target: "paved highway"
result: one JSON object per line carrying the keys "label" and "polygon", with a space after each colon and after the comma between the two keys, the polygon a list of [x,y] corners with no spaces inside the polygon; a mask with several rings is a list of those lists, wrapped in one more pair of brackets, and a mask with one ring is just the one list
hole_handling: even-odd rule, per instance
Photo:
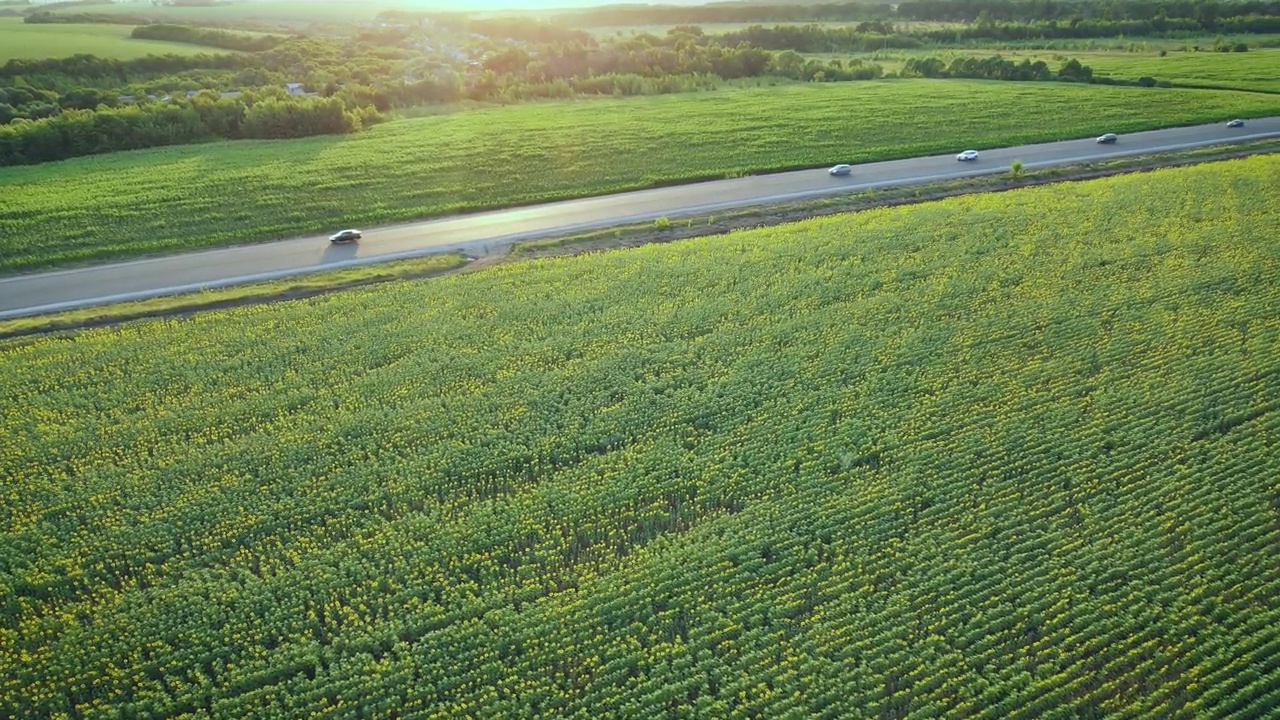
{"label": "paved highway", "polygon": [[0,319],[229,285],[457,250],[477,253],[525,240],[623,223],[711,212],[723,209],[807,198],[878,187],[918,183],[1007,171],[1015,158],[1030,169],[1144,153],[1280,136],[1280,117],[1249,120],[1244,128],[1227,128],[1224,123],[1121,135],[1116,145],[1097,145],[1092,138],[981,151],[980,160],[962,164],[952,154],[857,165],[851,176],[831,177],[825,168],[684,185],[368,229],[358,245],[332,246],[325,237],[310,237],[0,279]]}

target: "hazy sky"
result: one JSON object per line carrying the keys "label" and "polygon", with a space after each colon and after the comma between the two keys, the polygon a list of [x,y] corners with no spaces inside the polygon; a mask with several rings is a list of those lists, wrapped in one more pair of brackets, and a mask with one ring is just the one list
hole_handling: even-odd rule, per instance
{"label": "hazy sky", "polygon": [[[630,0],[384,0],[370,0],[367,5],[379,9],[422,9],[459,10],[531,9],[542,10],[560,8],[572,8],[619,4],[697,5],[705,3],[701,0],[659,0],[649,3]],[[349,0],[295,0],[300,3],[317,4],[354,4]]]}
{"label": "hazy sky", "polygon": [[[653,0],[649,2],[630,0],[233,0],[236,4],[248,6],[257,5],[268,6],[263,8],[262,17],[274,17],[280,14],[283,6],[297,6],[301,8],[320,6],[342,6],[345,14],[371,17],[380,11],[391,9],[439,10],[454,11],[472,10],[477,11],[508,10],[544,10],[560,8],[574,8],[616,4],[690,5],[705,4],[705,0]],[[118,0],[122,12],[131,4],[150,5],[152,0]],[[59,0],[35,0],[36,5]]]}

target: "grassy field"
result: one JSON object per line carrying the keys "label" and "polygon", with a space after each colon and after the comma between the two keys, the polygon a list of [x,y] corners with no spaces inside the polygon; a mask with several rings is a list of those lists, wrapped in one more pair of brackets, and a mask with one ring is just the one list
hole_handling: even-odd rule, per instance
{"label": "grassy field", "polygon": [[[379,11],[391,9],[406,9],[413,3],[343,2],[308,2],[304,0],[265,0],[263,1],[237,2],[225,5],[177,7],[164,5],[154,6],[146,2],[131,2],[94,6],[92,12],[127,14],[168,21],[203,22],[225,22],[250,21],[287,23],[306,23],[317,21],[351,22],[372,19]],[[62,12],[77,12],[74,7]]]}
{"label": "grassy field", "polygon": [[929,50],[911,51],[894,50],[871,53],[808,53],[804,56],[827,60],[836,59],[844,61],[855,59],[881,65],[887,73],[901,71],[909,58],[932,56],[948,61],[957,57],[984,57],[997,54],[1018,61],[1022,59],[1043,60],[1055,69],[1067,60],[1074,58],[1093,68],[1097,75],[1132,80],[1147,76],[1176,83],[1233,89],[1280,92],[1280,83],[1275,68],[1280,66],[1280,49],[1263,49],[1240,53],[1190,52],[1174,49],[1162,58],[1158,49],[1140,52],[1120,50],[1104,51],[1054,51],[984,48],[938,48]]}
{"label": "grassy field", "polygon": [[[1024,58],[1044,61],[1055,69],[1072,57],[1093,68],[1096,75],[1132,80],[1147,76],[1176,83],[1238,89],[1280,92],[1280,49],[1260,49],[1242,53],[1190,52],[1175,50],[1162,57],[1155,51],[1139,53],[1114,51],[1110,52],[1082,51],[1078,52],[1012,51],[999,53],[1005,57],[1017,60]],[[934,55],[947,58],[963,55],[975,55],[973,51],[949,50]],[[884,63],[887,70],[900,68],[892,60]],[[897,62],[905,64],[905,56],[901,56]]]}
{"label": "grassy field", "polygon": [[209,48],[181,43],[133,39],[129,37],[133,27],[125,25],[84,24],[24,24],[20,17],[0,17],[0,65],[11,59],[35,59],[67,57],[77,54],[91,54],[103,57],[128,60],[149,55],[170,54],[190,55],[213,51]]}
{"label": "grassy field", "polygon": [[0,398],[0,551],[6,624],[0,636],[0,715],[197,718],[288,717],[1040,717],[1053,708],[1074,716],[1265,717],[1280,688],[1279,492],[1280,338],[1280,157],[1263,157],[862,213],[625,252],[507,265],[466,276],[19,343],[0,349]]}
{"label": "grassy field", "polygon": [[1262,49],[1241,53],[1185,52],[1174,51],[1161,58],[1157,53],[1136,54],[1132,53],[1088,53],[1077,55],[1081,62],[1091,66],[1097,74],[1126,79],[1134,79],[1147,76],[1176,83],[1271,91],[1280,93],[1280,49]]}
{"label": "grassy field", "polygon": [[1078,39],[1031,39],[1020,41],[1007,41],[973,40],[960,44],[952,44],[951,47],[979,51],[990,49],[1011,50],[1039,50],[1085,52],[1155,52],[1163,48],[1171,52],[1185,50],[1188,44],[1212,47],[1218,36],[1231,43],[1244,42],[1251,48],[1267,47],[1271,48],[1280,47],[1280,34],[1265,34],[1252,34],[1205,35],[1180,38],[1166,38],[1143,36]]}
{"label": "grassy field", "polygon": [[143,151],[0,170],[0,236],[5,238],[0,271],[26,270],[54,264],[221,245],[475,209],[618,191],[700,178],[724,177],[762,171],[865,161],[1094,135],[1101,126],[1117,133],[1180,123],[1219,121],[1228,116],[1260,116],[1280,113],[1280,97],[1211,91],[1171,91],[1048,84],[915,80],[793,85],[655,97],[534,104],[392,122],[358,135],[273,142],[236,142]]}

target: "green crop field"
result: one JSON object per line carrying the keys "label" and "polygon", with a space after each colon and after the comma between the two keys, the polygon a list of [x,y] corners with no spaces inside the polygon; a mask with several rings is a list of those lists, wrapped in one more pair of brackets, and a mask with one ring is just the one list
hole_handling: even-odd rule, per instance
{"label": "green crop field", "polygon": [[133,27],[125,25],[88,24],[24,24],[20,17],[0,17],[0,65],[11,59],[36,59],[69,57],[76,54],[88,54],[125,60],[151,55],[173,54],[190,55],[215,51],[210,48],[181,43],[133,39],[129,37]]}
{"label": "green crop field", "polygon": [[1280,157],[1263,157],[888,209],[636,250],[507,265],[476,274],[16,343],[0,348],[0,394],[0,564],[5,624],[0,634],[0,716],[105,718],[812,717],[1270,717],[1280,699],[1280,353]]}
{"label": "green crop field", "polygon": [[[1056,68],[1067,59],[1075,58],[1094,69],[1096,75],[1132,80],[1147,76],[1176,83],[1254,90],[1280,91],[1280,49],[1258,49],[1243,53],[1231,53],[1171,51],[1164,57],[1159,56],[1158,51],[1142,53],[1118,52],[1077,52],[1013,51],[1000,54],[1013,59],[1043,60]],[[950,50],[947,55],[973,55],[970,51]]]}
{"label": "green crop field", "polygon": [[392,122],[358,135],[273,142],[236,142],[132,152],[38,166],[0,169],[0,271],[26,270],[53,264],[219,245],[482,208],[550,200],[752,172],[856,162],[1094,135],[1101,129],[1122,132],[1181,123],[1216,122],[1230,116],[1262,116],[1280,113],[1280,95],[1050,84],[914,80],[790,85],[654,97],[533,104]]}
{"label": "green crop field", "polygon": [[[1260,49],[1242,53],[1190,52],[1175,49],[1162,58],[1157,48],[1147,52],[1052,50],[1023,50],[993,47],[989,48],[942,48],[910,51],[894,50],[871,53],[807,53],[803,55],[824,60],[857,60],[881,65],[886,72],[900,72],[911,57],[938,57],[948,62],[957,57],[985,57],[997,54],[1019,62],[1023,59],[1042,60],[1056,69],[1069,59],[1074,58],[1094,69],[1096,75],[1126,80],[1136,80],[1144,76],[1176,83],[1233,89],[1270,91],[1280,93],[1280,80],[1276,68],[1280,66],[1280,49]],[[1212,38],[1204,40],[1205,45],[1212,45]]]}
{"label": "green crop field", "polygon": [[1161,58],[1157,53],[1141,54],[1087,54],[1079,56],[1081,62],[1090,65],[1097,74],[1127,79],[1134,79],[1147,76],[1176,83],[1274,91],[1280,94],[1280,49],[1259,49],[1244,53],[1186,52],[1171,52]]}

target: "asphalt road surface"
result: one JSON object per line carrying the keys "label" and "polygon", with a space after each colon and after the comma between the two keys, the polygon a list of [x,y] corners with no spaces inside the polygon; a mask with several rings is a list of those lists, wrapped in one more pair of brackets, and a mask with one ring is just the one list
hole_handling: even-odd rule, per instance
{"label": "asphalt road surface", "polygon": [[958,162],[953,154],[856,165],[851,176],[831,177],[824,168],[684,185],[368,229],[357,245],[334,246],[324,235],[0,279],[0,318],[28,315],[230,285],[450,251],[480,253],[520,241],[624,223],[712,212],[723,209],[800,199],[886,186],[901,185],[1004,172],[1016,158],[1029,169],[1138,154],[1280,136],[1280,117],[1249,120],[1243,128],[1227,128],[1224,123],[1121,135],[1115,145],[1098,145],[1090,138],[990,150],[978,148],[982,156],[975,162]]}

